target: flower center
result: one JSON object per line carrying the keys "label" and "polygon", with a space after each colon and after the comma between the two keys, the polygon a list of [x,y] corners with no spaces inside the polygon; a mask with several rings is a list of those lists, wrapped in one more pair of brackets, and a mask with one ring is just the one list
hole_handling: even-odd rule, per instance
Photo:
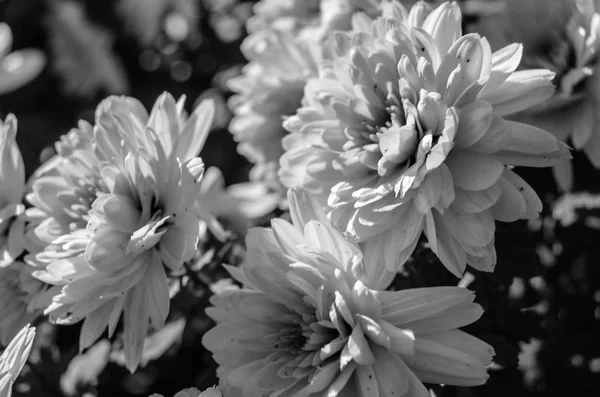
{"label": "flower center", "polygon": [[382,177],[405,170],[416,162],[419,142],[427,135],[432,135],[432,147],[436,143],[444,126],[444,120],[447,107],[443,102],[440,94],[422,89],[417,93],[405,79],[401,79],[397,86],[388,81],[385,105],[385,118],[379,123],[370,123],[365,121],[363,130],[358,133],[346,132],[350,139],[344,147],[347,151],[347,163],[351,161],[350,157],[355,157],[369,168],[375,171]]}
{"label": "flower center", "polygon": [[70,227],[73,230],[78,228],[85,227],[90,217],[89,213],[95,200],[98,198],[99,194],[108,192],[108,189],[100,178],[96,176],[93,176],[85,179],[76,177],[70,178],[70,183],[73,188],[71,191],[63,192],[58,195],[58,199],[64,204],[64,211],[72,220]]}
{"label": "flower center", "polygon": [[303,335],[301,326],[292,326],[281,329],[278,340],[273,342],[272,347],[276,349],[289,349],[293,351],[301,351],[306,342],[306,337]]}

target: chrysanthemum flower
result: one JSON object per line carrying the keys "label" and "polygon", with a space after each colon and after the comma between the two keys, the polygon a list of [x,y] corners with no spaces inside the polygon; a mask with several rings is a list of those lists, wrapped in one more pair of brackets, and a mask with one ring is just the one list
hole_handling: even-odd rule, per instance
{"label": "chrysanthemum flower", "polygon": [[97,111],[91,139],[87,139],[91,126],[83,124],[79,134],[63,142],[65,151],[72,150],[71,154],[56,162],[61,166],[34,181],[30,202],[49,217],[35,228],[35,237],[49,245],[35,256],[36,265],[46,265],[46,270],[33,273],[46,283],[63,286],[46,311],[53,321],[68,325],[85,319],[80,336],[80,348],[85,348],[95,341],[108,325],[109,335],[113,333],[122,312],[124,316],[124,341],[127,366],[132,371],[138,366],[144,341],[149,325],[158,328],[163,325],[169,310],[169,288],[166,269],[177,270],[193,256],[199,236],[199,218],[191,208],[199,193],[204,168],[201,159],[196,157],[203,145],[211,125],[214,109],[212,102],[203,102],[187,120],[183,111],[183,101],[176,102],[167,93],[158,99],[150,115],[136,99],[124,97],[111,97],[102,102]]}
{"label": "chrysanthemum flower", "polygon": [[[507,38],[514,38],[527,41],[529,45],[525,47],[523,64],[528,67],[545,67],[557,73],[553,81],[558,88],[554,96],[543,103],[518,115],[518,120],[531,123],[547,130],[561,140],[571,143],[575,149],[583,151],[594,167],[600,168],[600,121],[597,115],[600,110],[600,62],[597,55],[600,50],[600,1],[594,0],[521,1],[512,0],[507,2],[508,10],[504,17],[497,17],[491,20],[482,20],[480,29],[485,32],[490,31],[495,39],[491,41],[492,46],[503,46]],[[573,174],[571,161],[562,161],[553,168],[558,185],[564,190],[571,190],[573,183]],[[536,24],[531,23],[532,18],[536,18]]]}
{"label": "chrysanthemum flower", "polygon": [[227,396],[275,396],[279,395],[324,396],[370,395],[430,396],[422,382],[469,386],[483,384],[488,377],[485,366],[491,362],[493,349],[482,341],[458,329],[477,320],[483,312],[478,304],[473,303],[474,295],[469,290],[457,287],[422,288],[399,291],[384,291],[377,288],[379,275],[371,273],[357,244],[346,238],[328,223],[323,213],[319,215],[316,203],[307,202],[308,193],[297,195],[291,190],[289,199],[294,226],[281,219],[274,219],[271,229],[252,229],[247,236],[248,259],[241,268],[229,268],[230,274],[244,286],[228,288],[211,298],[213,306],[206,311],[218,324],[203,337],[203,343],[212,353],[217,362],[221,388]]}
{"label": "chrysanthemum flower", "polygon": [[281,140],[287,132],[282,128],[283,117],[293,115],[300,106],[304,87],[308,78],[316,76],[320,57],[318,44],[308,39],[297,38],[286,32],[268,30],[255,33],[247,38],[242,45],[242,51],[250,63],[245,67],[242,75],[230,80],[229,85],[237,94],[230,102],[235,114],[229,128],[238,144],[238,152],[245,156],[251,162],[255,164],[250,176],[251,180],[264,181],[274,186],[278,186],[277,177],[278,161],[283,152]]}
{"label": "chrysanthemum flower", "polygon": [[10,397],[12,394],[12,387],[28,358],[32,347],[35,334],[35,328],[31,327],[27,324],[12,340],[0,357],[0,395],[4,397]]}
{"label": "chrysanthemum flower", "polygon": [[302,185],[321,198],[334,225],[380,254],[388,270],[395,270],[407,261],[424,231],[432,249],[451,272],[462,276],[467,263],[480,270],[492,271],[496,262],[494,243],[495,220],[509,222],[537,217],[542,207],[535,191],[508,166],[548,166],[569,156],[567,147],[547,132],[531,126],[505,120],[503,116],[525,109],[549,97],[554,89],[551,83],[554,74],[546,70],[515,71],[521,58],[522,46],[514,44],[492,54],[487,40],[475,34],[461,35],[461,11],[456,3],[445,3],[433,11],[425,2],[418,2],[409,13],[398,3],[389,3],[382,17],[372,22],[365,14],[354,17],[355,27],[353,33],[338,32],[332,36],[332,59],[322,64],[319,78],[310,80],[305,89],[304,106],[283,124],[291,133],[282,140],[286,152],[281,160],[280,178],[287,187]]}
{"label": "chrysanthemum flower", "polygon": [[3,122],[0,118],[0,267],[6,266],[13,262],[23,251],[24,222],[16,218],[23,213],[25,208],[22,202],[25,186],[25,171],[22,157],[16,142],[17,120],[14,115],[9,114]]}
{"label": "chrysanthemum flower", "polygon": [[[213,387],[209,388],[202,392],[196,388],[192,388],[184,389],[176,393],[173,397],[223,397],[218,387]],[[154,394],[149,397],[164,397],[158,394]]]}

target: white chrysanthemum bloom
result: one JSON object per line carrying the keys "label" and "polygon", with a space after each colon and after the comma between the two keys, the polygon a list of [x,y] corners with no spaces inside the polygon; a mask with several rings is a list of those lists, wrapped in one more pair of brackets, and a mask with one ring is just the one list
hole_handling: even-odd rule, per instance
{"label": "white chrysanthemum bloom", "polygon": [[46,64],[46,57],[40,50],[29,48],[11,52],[12,40],[12,32],[8,24],[0,21],[0,95],[8,93],[20,88],[35,79],[42,71]]}
{"label": "white chrysanthemum bloom", "polygon": [[230,80],[228,85],[237,93],[229,103],[236,113],[230,124],[230,130],[238,144],[238,152],[255,164],[250,176],[251,180],[267,182],[277,187],[277,177],[278,161],[283,152],[281,140],[286,133],[282,126],[283,118],[294,114],[301,104],[304,86],[308,78],[317,76],[318,65],[320,58],[320,46],[314,41],[295,37],[289,33],[272,30],[267,30],[255,33],[247,38],[242,45],[241,49],[250,63],[244,67],[243,74]]}
{"label": "white chrysanthemum bloom", "polygon": [[[600,61],[597,56],[600,49],[600,0],[558,0],[550,2],[541,0],[525,2],[518,0],[507,1],[508,11],[504,17],[498,17],[494,20],[481,20],[481,30],[485,32],[490,31],[495,39],[490,41],[493,47],[503,45],[508,38],[515,38],[529,42],[525,49],[523,62],[526,67],[545,67],[557,73],[554,82],[558,88],[555,95],[542,104],[519,114],[518,119],[541,127],[554,134],[558,139],[569,142],[576,149],[584,152],[594,167],[600,168],[600,121],[597,115],[600,110]],[[573,185],[573,173],[571,161],[562,161],[553,168],[558,185],[564,190],[570,190]],[[532,18],[536,18],[536,24],[531,23]]]}
{"label": "white chrysanthemum bloom", "polygon": [[213,306],[206,311],[218,324],[204,335],[203,342],[219,365],[220,386],[225,395],[240,396],[378,396],[383,395],[412,396],[430,396],[422,382],[469,386],[483,384],[488,377],[485,366],[490,363],[494,353],[491,346],[458,329],[477,320],[483,312],[470,290],[457,287],[422,288],[399,291],[384,291],[377,288],[379,274],[369,274],[369,266],[357,244],[346,238],[328,223],[324,215],[318,213],[317,204],[309,201],[309,194],[290,191],[289,196],[293,225],[281,219],[273,220],[272,229],[252,229],[247,236],[247,259],[241,268],[228,268],[233,277],[242,284],[243,288],[231,287],[210,298]]}
{"label": "white chrysanthemum bloom", "polygon": [[18,218],[26,210],[22,202],[25,186],[25,171],[22,156],[16,142],[17,120],[14,115],[9,114],[3,122],[0,118],[0,267],[6,266],[13,262],[23,251],[24,222]]}
{"label": "white chrysanthemum bloom", "polygon": [[32,272],[36,269],[20,261],[16,261],[5,267],[0,267],[0,343],[7,345],[23,326],[34,321],[42,312],[45,306],[49,304],[51,297],[47,294],[44,284],[32,276]]}
{"label": "white chrysanthemum bloom", "polygon": [[492,271],[496,262],[494,243],[495,220],[509,222],[537,217],[543,205],[532,188],[513,171],[510,166],[548,166],[569,156],[568,148],[549,133],[529,125],[508,121],[502,117],[541,102],[553,93],[552,72],[545,70],[515,71],[521,58],[522,46],[514,44],[492,54],[487,40],[475,34],[461,35],[461,11],[456,3],[445,3],[433,11],[425,2],[419,2],[408,13],[401,5],[388,3],[384,16],[372,22],[364,15],[356,15],[353,33],[336,32],[332,37],[332,59],[322,64],[320,78],[310,80],[305,89],[304,106],[283,124],[291,133],[282,140],[286,152],[281,159],[280,179],[287,187],[302,186],[321,198],[334,225],[366,245],[365,249],[381,253],[382,261],[389,270],[396,270],[410,257],[423,231],[432,249],[451,272],[461,277],[467,263],[481,271]]}
{"label": "white chrysanthemum bloom", "polygon": [[[173,397],[223,397],[218,387],[211,387],[202,392],[196,388],[192,388],[184,389],[176,393]],[[164,397],[158,394],[154,394],[149,397]]]}
{"label": "white chrysanthemum bloom", "polygon": [[166,270],[179,270],[184,262],[193,258],[199,236],[199,219],[192,207],[199,193],[204,166],[198,155],[211,126],[214,110],[213,102],[203,102],[187,120],[183,110],[183,99],[176,103],[172,96],[164,94],[157,100],[150,115],[136,99],[125,97],[109,97],[98,106],[92,140],[73,139],[82,146],[60,162],[59,175],[42,176],[33,183],[30,202],[49,217],[35,228],[34,235],[49,245],[35,256],[35,262],[46,265],[46,270],[33,273],[44,282],[63,287],[46,311],[53,321],[68,325],[85,319],[80,336],[80,348],[88,347],[99,337],[107,326],[111,336],[123,311],[124,315],[124,343],[127,366],[132,371],[138,366],[149,324],[158,329],[163,325],[169,310],[169,287]]}
{"label": "white chrysanthemum bloom", "polygon": [[86,16],[82,7],[74,1],[50,2],[50,13],[47,21],[53,60],[52,65],[57,73],[62,77],[62,87],[65,93],[86,97],[92,97],[98,92],[113,94],[119,94],[126,93],[129,89],[129,84],[122,64],[112,51],[113,37],[109,31],[92,23]]}
{"label": "white chrysanthemum bloom", "polygon": [[10,397],[12,394],[12,386],[25,364],[30,353],[35,335],[35,327],[30,327],[28,323],[12,340],[0,357],[0,396],[5,397]]}

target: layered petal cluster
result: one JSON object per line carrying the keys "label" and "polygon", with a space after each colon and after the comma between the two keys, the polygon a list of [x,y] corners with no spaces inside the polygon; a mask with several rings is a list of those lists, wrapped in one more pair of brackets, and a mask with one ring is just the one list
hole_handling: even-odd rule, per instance
{"label": "layered petal cluster", "polygon": [[108,326],[111,336],[123,312],[125,354],[128,368],[133,371],[139,363],[145,337],[149,327],[160,328],[164,323],[169,310],[169,286],[166,270],[179,270],[184,262],[193,258],[200,231],[200,220],[192,208],[199,194],[204,167],[200,158],[196,157],[203,145],[211,125],[214,111],[213,102],[202,102],[188,119],[183,111],[183,99],[176,103],[172,96],[164,94],[157,101],[149,115],[138,100],[126,97],[110,97],[102,102],[97,109],[95,127],[85,124],[61,143],[62,157],[51,161],[54,167],[33,183],[30,200],[38,214],[48,216],[32,230],[36,238],[47,245],[30,261],[43,269],[33,273],[43,281],[61,288],[46,311],[52,320],[60,324],[71,324],[85,319],[80,336],[80,348],[90,346]]}
{"label": "layered petal cluster", "polygon": [[25,237],[25,248],[29,252],[28,263],[36,264],[34,256],[45,248],[56,239],[77,230],[84,230],[89,220],[92,204],[99,195],[109,193],[108,187],[101,175],[101,169],[104,159],[94,151],[93,142],[93,126],[84,121],[80,121],[77,128],[73,128],[68,134],[62,136],[60,141],[55,144],[57,155],[38,168],[31,179],[29,191],[26,196],[26,200],[32,206],[26,210],[25,217],[27,223]]}
{"label": "layered petal cluster", "polygon": [[265,182],[270,189],[280,188],[277,176],[279,158],[282,154],[281,140],[287,133],[282,126],[283,118],[294,114],[300,106],[304,88],[308,79],[318,75],[318,66],[322,57],[321,39],[333,29],[348,30],[351,26],[351,18],[358,10],[373,16],[381,15],[382,5],[379,1],[362,0],[281,1],[274,2],[263,0],[255,5],[255,16],[249,22],[249,30],[253,32],[240,47],[249,62],[244,69],[242,75],[231,80],[229,86],[236,94],[229,103],[235,114],[229,128],[238,144],[238,152],[255,165],[250,174],[251,180]]}
{"label": "layered petal cluster", "polygon": [[12,340],[0,356],[0,395],[4,397],[10,397],[12,394],[12,386],[25,364],[31,351],[35,334],[35,327],[30,327],[27,323]]}
{"label": "layered petal cluster", "polygon": [[476,385],[484,383],[488,376],[484,367],[492,361],[493,349],[482,341],[458,329],[477,320],[483,312],[468,289],[456,287],[423,288],[398,291],[384,291],[377,288],[378,275],[369,273],[359,246],[331,226],[323,214],[317,213],[317,204],[307,201],[308,193],[296,193],[292,191],[289,198],[294,225],[280,219],[273,220],[272,229],[252,229],[247,236],[247,260],[241,268],[229,268],[230,273],[243,287],[229,287],[211,298],[213,306],[206,311],[218,324],[203,337],[203,344],[211,351],[219,366],[220,387],[226,395],[247,396],[430,396],[422,382],[441,383],[453,385]]}
{"label": "layered petal cluster", "polygon": [[22,202],[25,186],[25,171],[22,157],[16,141],[17,125],[17,119],[10,113],[3,122],[0,118],[0,267],[8,266],[23,252],[24,222],[18,218],[26,210]]}
{"label": "layered petal cluster", "polygon": [[[594,167],[600,168],[600,64],[598,57],[600,49],[600,0],[585,0],[533,1],[528,8],[523,1],[513,0],[507,2],[508,8],[507,16],[497,21],[482,21],[482,28],[506,33],[492,42],[492,45],[503,45],[503,37],[510,33],[510,37],[530,41],[530,46],[525,49],[524,64],[530,67],[544,67],[556,72],[554,83],[558,88],[554,96],[543,103],[518,115],[519,120],[534,124],[548,130],[561,140],[568,142],[576,149],[584,152]],[[570,190],[573,185],[572,162],[564,161],[557,164],[553,169],[558,185],[564,190]],[[540,15],[547,15],[545,23],[530,24],[531,18],[538,20]]]}
{"label": "layered petal cluster", "polygon": [[[218,387],[213,387],[209,388],[202,392],[196,388],[192,388],[184,389],[176,393],[173,397],[223,397]],[[149,397],[164,397],[158,394],[154,394]]]}
{"label": "layered petal cluster", "polygon": [[492,271],[496,262],[494,243],[495,220],[507,222],[538,217],[542,204],[535,192],[510,166],[546,167],[569,157],[568,148],[549,133],[530,125],[504,120],[505,116],[539,103],[553,94],[552,72],[545,70],[517,71],[523,48],[515,43],[493,53],[486,39],[476,34],[461,35],[461,12],[456,2],[445,3],[433,10],[424,2],[419,2],[408,13],[399,3],[387,3],[383,16],[373,21],[363,13],[353,18],[354,29],[351,33],[337,32],[332,35],[332,58],[322,64],[319,78],[311,79],[305,87],[304,106],[283,124],[291,133],[282,140],[286,152],[281,159],[280,178],[287,187],[302,186],[321,198],[334,225],[365,245],[366,250],[380,253],[382,263],[390,271],[398,269],[410,257],[423,231],[431,248],[452,273],[461,276],[467,264],[484,271]]}
{"label": "layered petal cluster", "polygon": [[238,143],[238,152],[255,164],[250,176],[251,180],[266,182],[274,187],[278,186],[277,179],[278,161],[283,152],[281,140],[286,133],[282,126],[283,118],[294,114],[301,104],[304,86],[308,78],[316,76],[320,57],[320,47],[314,40],[295,37],[290,33],[276,30],[264,30],[253,34],[244,41],[241,48],[249,63],[244,67],[243,74],[229,81],[230,88],[237,93],[229,102],[235,113],[229,129]]}

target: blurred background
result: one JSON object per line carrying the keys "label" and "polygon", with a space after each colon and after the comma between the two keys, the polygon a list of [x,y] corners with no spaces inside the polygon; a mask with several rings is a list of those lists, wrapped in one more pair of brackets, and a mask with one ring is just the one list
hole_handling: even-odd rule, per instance
{"label": "blurred background", "polygon": [[[202,154],[205,163],[220,167],[228,184],[246,181],[250,165],[236,152],[235,143],[227,129],[231,114],[225,102],[231,95],[225,81],[239,73],[245,61],[239,49],[246,35],[245,22],[252,14],[253,1],[217,0],[0,0],[0,22],[6,22],[12,31],[12,43],[0,42],[0,81],[10,75],[23,80],[24,86],[0,94],[0,119],[13,112],[19,120],[18,141],[29,174],[53,153],[53,142],[83,119],[93,122],[95,106],[108,95],[131,95],[149,108],[164,90],[178,97],[186,94],[188,112],[201,98],[213,98],[217,106],[217,119]],[[466,330],[492,344],[497,352],[488,384],[477,388],[434,387],[435,396],[600,396],[600,199],[600,177],[583,156],[574,154],[578,178],[576,193],[560,197],[549,170],[528,170],[521,173],[545,201],[546,209],[539,220],[498,226],[496,240],[499,262],[494,275],[471,272],[461,281],[448,274],[428,250],[418,251],[395,284],[396,288],[460,284],[477,291],[477,300],[487,309],[483,318]],[[200,343],[202,333],[212,325],[203,312],[208,297],[183,295],[174,304],[174,315],[165,331],[149,341],[144,355],[147,365],[132,375],[119,365],[118,341],[112,344],[104,339],[80,356],[77,351],[78,325],[58,328],[41,323],[37,345],[22,382],[13,389],[17,396],[133,396],[160,393],[168,397],[184,387],[197,386],[201,390],[216,383],[215,364]]]}
{"label": "blurred background", "polygon": [[[225,83],[230,76],[238,74],[244,61],[239,49],[245,34],[244,22],[251,15],[253,3],[234,0],[120,0],[95,1],[24,0],[0,0],[0,21],[8,24],[13,34],[12,51],[25,50],[21,65],[10,65],[25,70],[16,77],[29,81],[26,85],[0,96],[0,118],[14,112],[19,122],[18,140],[29,174],[39,165],[39,157],[45,148],[50,148],[58,137],[76,126],[78,119],[93,120],[96,105],[108,95],[128,95],[139,99],[148,109],[164,90],[178,98],[183,95],[187,96],[186,107],[190,111],[198,101],[207,97],[214,98],[217,106],[217,118],[208,143],[202,154],[206,163],[219,166],[226,176],[227,183],[241,181],[247,174],[247,166],[236,152],[234,143],[226,128],[231,116],[224,102],[229,95]],[[44,57],[29,68],[25,65],[32,63],[30,49],[37,49]],[[35,75],[39,66],[41,73]]]}

